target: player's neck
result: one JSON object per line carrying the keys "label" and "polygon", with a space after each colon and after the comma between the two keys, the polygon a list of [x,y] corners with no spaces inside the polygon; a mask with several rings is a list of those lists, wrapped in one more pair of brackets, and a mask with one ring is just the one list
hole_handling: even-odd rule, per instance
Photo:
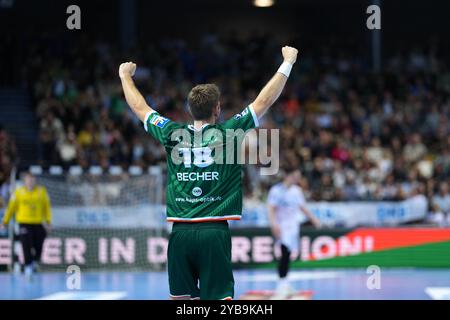
{"label": "player's neck", "polygon": [[195,120],[193,124],[193,126],[195,129],[196,130],[201,130],[204,126],[208,124],[207,121],[205,121]]}
{"label": "player's neck", "polygon": [[215,123],[215,118],[213,117],[209,118],[211,119],[203,120],[194,120],[194,121],[193,125],[196,130],[200,130],[206,125],[210,125]]}
{"label": "player's neck", "polygon": [[292,185],[293,184],[287,181],[283,181],[283,185],[287,188],[290,188]]}

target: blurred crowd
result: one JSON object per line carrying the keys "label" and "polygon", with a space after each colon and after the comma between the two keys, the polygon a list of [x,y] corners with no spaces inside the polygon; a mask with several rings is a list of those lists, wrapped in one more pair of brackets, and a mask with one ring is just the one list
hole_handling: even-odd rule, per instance
{"label": "blurred crowd", "polygon": [[10,187],[10,178],[13,167],[17,158],[17,147],[14,139],[5,129],[1,123],[0,126],[0,208],[6,206],[6,202],[9,197]]}
{"label": "blurred crowd", "polygon": [[[283,94],[262,121],[262,128],[280,128],[280,163],[282,169],[300,168],[303,174],[302,184],[308,199],[330,201],[375,200],[401,200],[422,193],[429,199],[434,217],[450,212],[450,196],[448,182],[450,171],[450,66],[436,43],[416,48],[402,48],[384,59],[382,71],[373,72],[364,54],[341,41],[327,44],[300,48],[299,60]],[[124,100],[117,72],[119,62],[134,61],[139,65],[135,78],[148,103],[165,116],[177,121],[190,121],[186,108],[187,93],[194,84],[205,82],[216,82],[222,90],[222,119],[228,118],[250,103],[281,62],[280,44],[262,35],[240,40],[232,34],[227,36],[207,35],[190,43],[177,39],[167,39],[154,43],[144,43],[125,53],[109,43],[85,38],[63,45],[45,38],[30,42],[29,54],[20,74],[33,93],[39,126],[39,163],[44,166],[50,164],[90,166],[130,165],[147,166],[165,161],[164,150],[152,139],[147,138],[141,124],[131,113]],[[245,180],[247,196],[263,197],[273,178],[248,173]],[[246,170],[252,172],[256,167],[247,166]]]}

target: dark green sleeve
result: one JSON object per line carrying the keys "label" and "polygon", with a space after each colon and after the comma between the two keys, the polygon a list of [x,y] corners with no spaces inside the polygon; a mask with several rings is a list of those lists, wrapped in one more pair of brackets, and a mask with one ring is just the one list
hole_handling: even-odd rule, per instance
{"label": "dark green sleeve", "polygon": [[258,119],[253,109],[252,105],[250,105],[244,109],[241,113],[235,115],[231,118],[223,123],[223,126],[227,129],[241,129],[245,131],[255,128],[259,126]]}
{"label": "dark green sleeve", "polygon": [[167,118],[163,117],[159,113],[154,111],[155,112],[149,112],[146,116],[144,122],[144,127],[147,133],[148,133],[161,143],[164,145],[170,140],[170,136],[174,127],[176,127],[176,123]]}

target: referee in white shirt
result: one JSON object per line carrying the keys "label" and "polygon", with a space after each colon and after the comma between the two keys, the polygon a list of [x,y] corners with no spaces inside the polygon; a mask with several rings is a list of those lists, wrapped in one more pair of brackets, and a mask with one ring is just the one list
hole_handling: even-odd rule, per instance
{"label": "referee in white shirt", "polygon": [[320,228],[320,221],[306,208],[306,201],[302,189],[298,184],[301,177],[300,170],[294,170],[287,173],[282,182],[275,185],[270,189],[268,197],[268,209],[270,225],[273,235],[281,249],[281,256],[278,262],[278,267],[279,281],[275,296],[281,299],[294,292],[287,279],[289,268],[291,251],[299,252],[300,232],[300,219],[302,212],[310,220],[315,227]]}

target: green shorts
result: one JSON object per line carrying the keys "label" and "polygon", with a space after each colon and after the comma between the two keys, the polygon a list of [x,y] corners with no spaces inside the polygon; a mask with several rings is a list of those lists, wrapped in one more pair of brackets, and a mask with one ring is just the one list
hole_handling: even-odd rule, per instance
{"label": "green shorts", "polygon": [[172,299],[196,299],[209,300],[232,299],[234,295],[234,281],[231,263],[231,238],[229,229],[226,220],[221,222],[177,223],[173,224],[172,232],[170,236],[168,248],[168,271],[170,292]]}

